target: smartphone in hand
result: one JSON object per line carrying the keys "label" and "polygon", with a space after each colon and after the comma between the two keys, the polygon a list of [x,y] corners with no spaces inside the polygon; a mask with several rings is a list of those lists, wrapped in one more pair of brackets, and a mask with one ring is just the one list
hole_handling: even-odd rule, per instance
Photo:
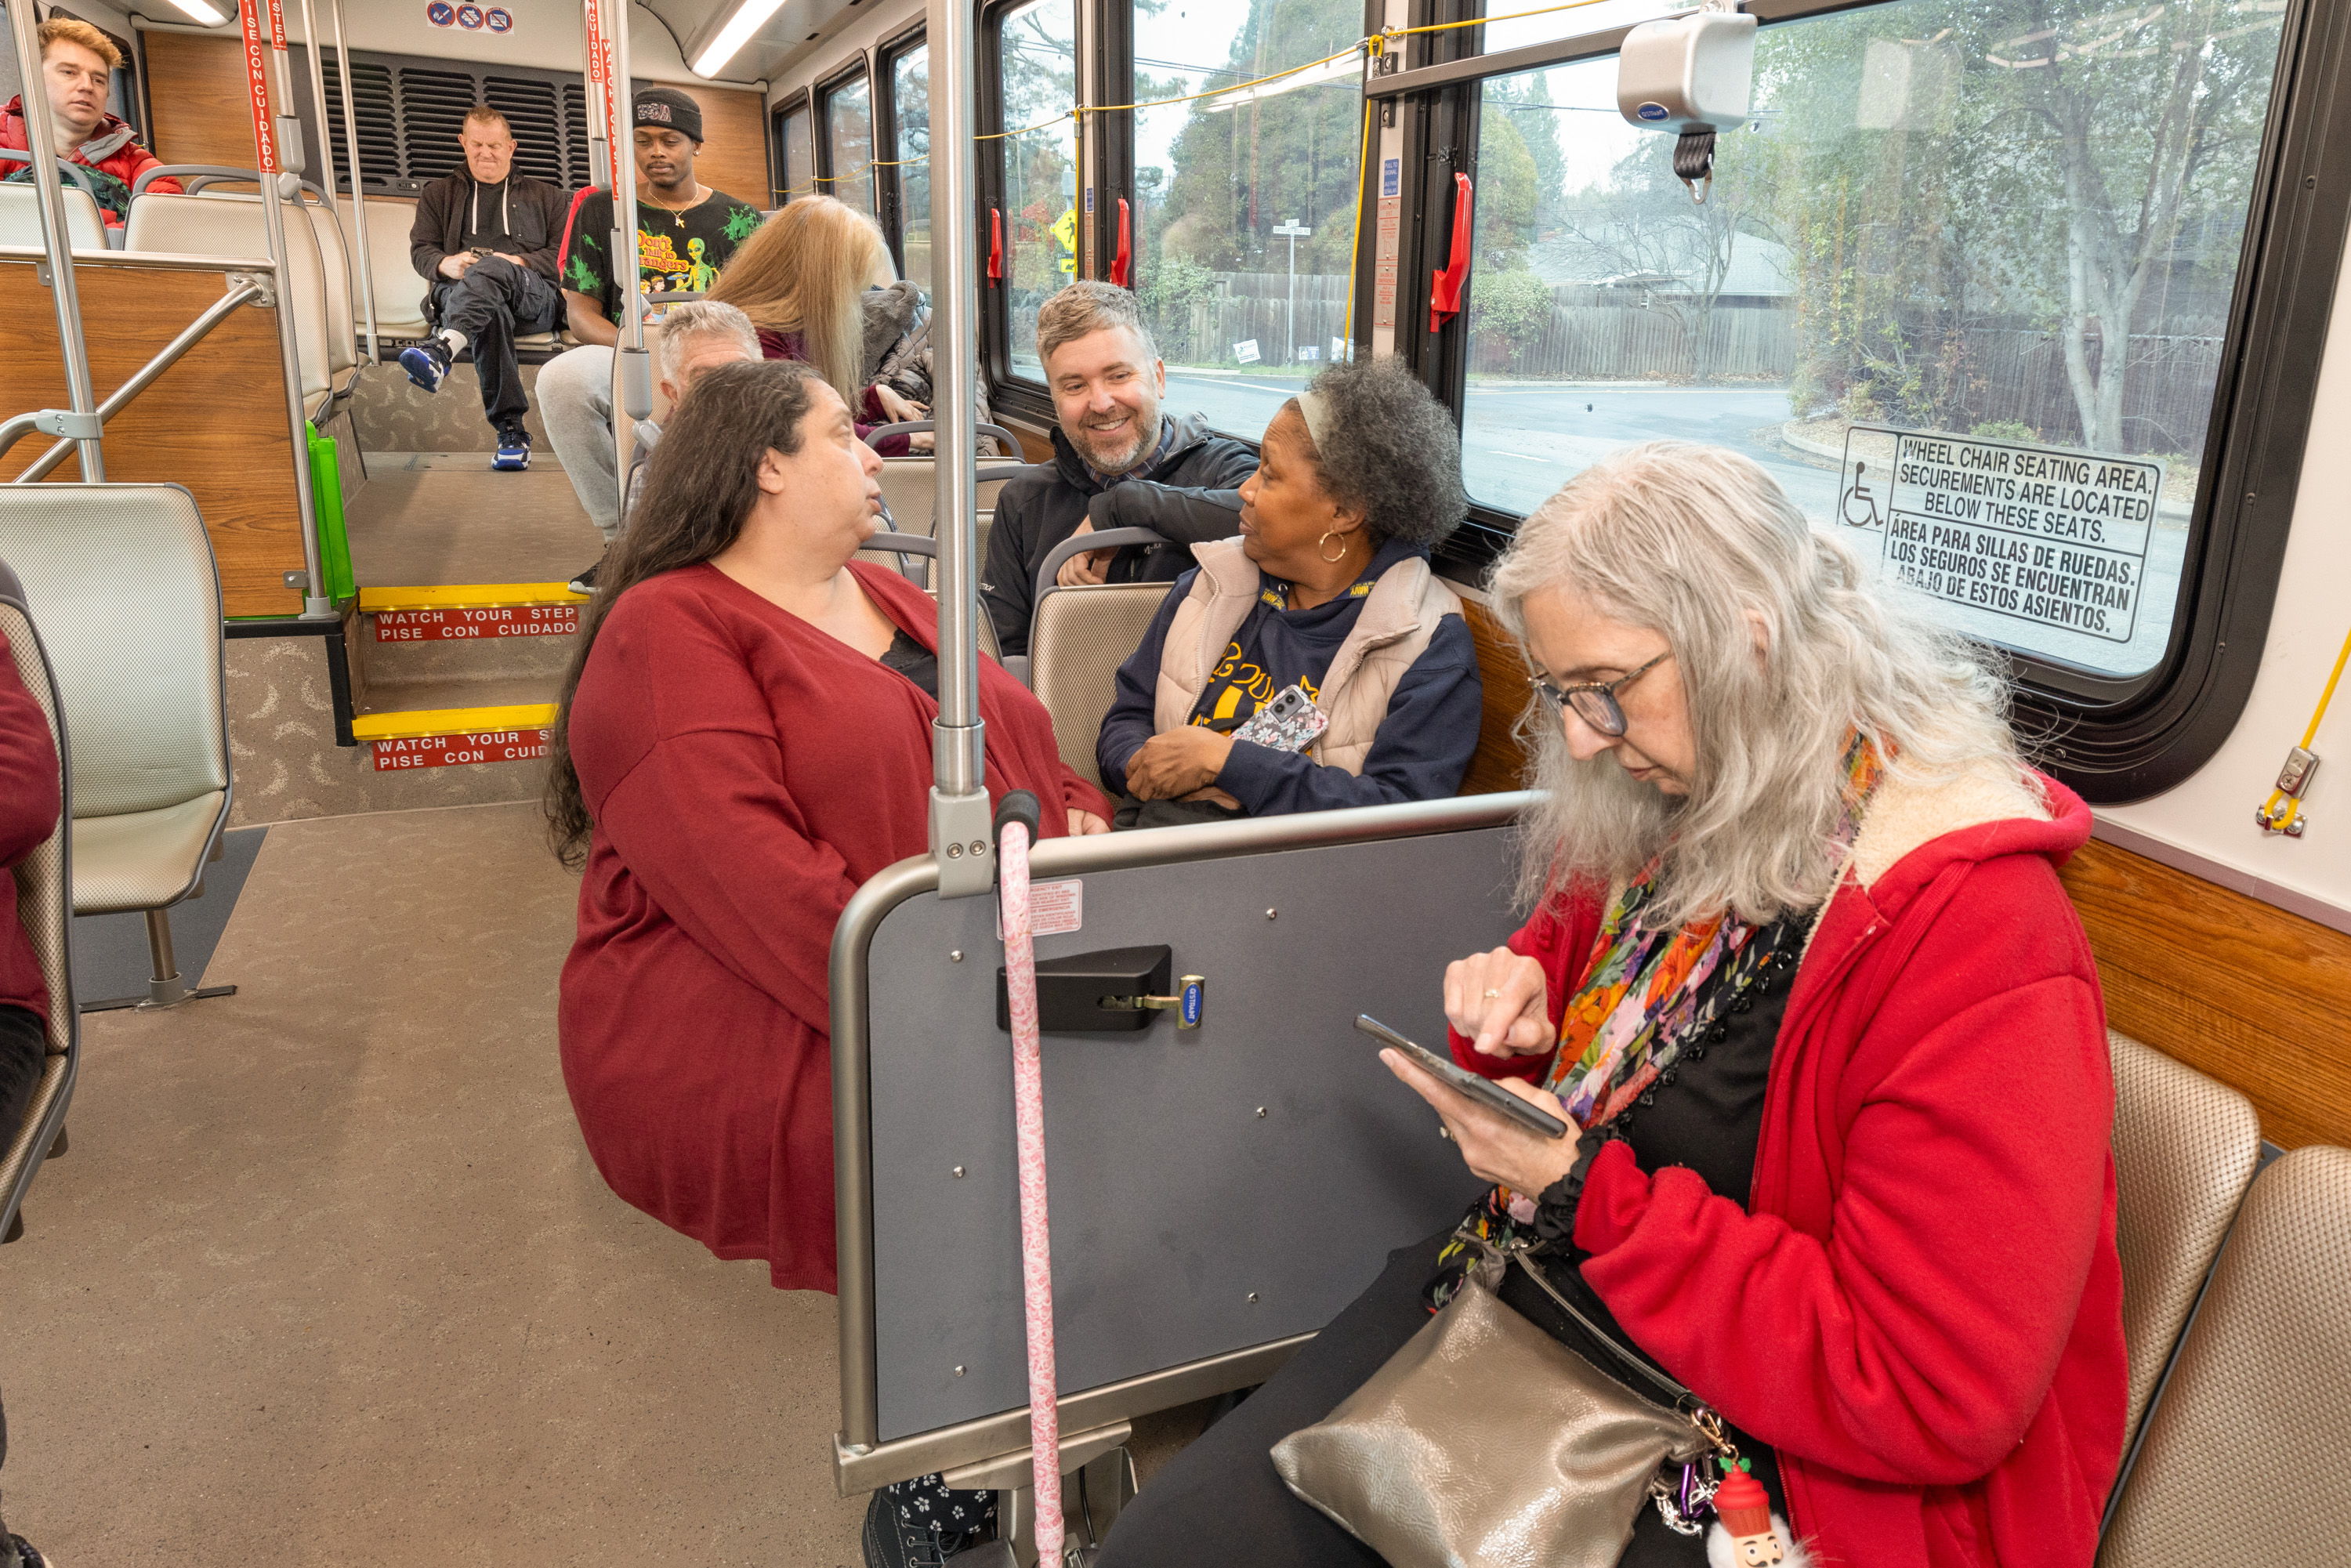
{"label": "smartphone in hand", "polygon": [[1509,1117],[1531,1130],[1555,1139],[1568,1134],[1570,1124],[1513,1094],[1492,1081],[1465,1070],[1449,1059],[1437,1054],[1366,1015],[1358,1015],[1354,1028],[1397,1050],[1426,1071],[1458,1092]]}

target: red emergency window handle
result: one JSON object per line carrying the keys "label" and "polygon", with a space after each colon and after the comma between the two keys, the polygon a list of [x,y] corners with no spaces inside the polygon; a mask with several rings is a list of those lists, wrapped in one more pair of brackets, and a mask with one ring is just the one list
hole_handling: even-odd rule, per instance
{"label": "red emergency window handle", "polygon": [[1457,194],[1449,265],[1433,275],[1428,329],[1432,334],[1439,331],[1445,321],[1459,313],[1461,292],[1470,263],[1473,193],[1471,179],[1465,173],[1456,172]]}
{"label": "red emergency window handle", "polygon": [[1000,209],[991,208],[991,243],[987,275],[992,283],[1003,277],[1003,230]]}
{"label": "red emergency window handle", "polygon": [[1123,198],[1118,200],[1118,218],[1117,246],[1110,274],[1110,281],[1119,287],[1131,287],[1129,281],[1132,254],[1130,208],[1128,201]]}

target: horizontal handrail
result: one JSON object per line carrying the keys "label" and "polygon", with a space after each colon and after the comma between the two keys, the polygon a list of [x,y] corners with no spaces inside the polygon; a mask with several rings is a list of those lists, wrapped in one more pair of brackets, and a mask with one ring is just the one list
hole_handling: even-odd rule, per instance
{"label": "horizontal handrail", "polygon": [[[56,160],[60,170],[70,177],[83,192],[95,197],[95,187],[87,169],[59,155]],[[31,154],[24,150],[0,147],[0,160],[12,160],[30,165],[33,161]]]}
{"label": "horizontal handrail", "polygon": [[[273,274],[276,267],[266,256],[225,256],[188,253],[104,250],[82,248],[72,251],[78,267],[86,266],[174,270]],[[47,252],[40,246],[0,246],[0,262],[47,262]]]}
{"label": "horizontal handrail", "polygon": [[[93,416],[101,427],[238,308],[265,297],[262,287],[249,282],[231,290],[197,318],[151,361],[99,404]],[[73,449],[72,440],[60,440],[12,483],[37,482],[54,470]],[[0,451],[5,451],[8,442],[0,439]]]}
{"label": "horizontal handrail", "polygon": [[1039,601],[1047,591],[1055,588],[1061,565],[1078,555],[1121,549],[1174,542],[1155,530],[1140,527],[1121,527],[1073,536],[1050,549],[1040,567],[1034,588],[1032,602]]}
{"label": "horizontal handrail", "polygon": [[[936,421],[927,419],[893,423],[871,428],[864,439],[870,445],[886,436],[935,432]],[[975,434],[991,435],[1008,449],[1009,455],[1024,461],[1019,441],[1008,429],[991,423],[982,422],[975,425]]]}
{"label": "horizontal handrail", "polygon": [[[199,184],[217,180],[232,181],[259,184],[262,177],[257,170],[229,165],[185,164],[156,164],[142,170],[133,182],[131,193],[134,200],[145,192],[149,185],[160,179],[197,180]],[[324,197],[319,186],[308,180],[297,180],[298,187]],[[195,193],[192,187],[187,193]]]}

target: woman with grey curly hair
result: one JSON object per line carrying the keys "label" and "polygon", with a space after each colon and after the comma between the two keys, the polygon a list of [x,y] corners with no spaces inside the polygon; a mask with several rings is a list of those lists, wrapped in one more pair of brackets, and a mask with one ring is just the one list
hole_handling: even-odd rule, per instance
{"label": "woman with grey curly hair", "polygon": [[1429,552],[1465,516],[1458,438],[1449,415],[1398,362],[1332,365],[1280,411],[1263,435],[1259,471],[1236,492],[1174,491],[1142,484],[1121,486],[1155,515],[1121,514],[1117,522],[1152,522],[1181,510],[1193,526],[1162,527],[1175,538],[1191,537],[1196,566],[1179,580],[1116,680],[1116,698],[1102,727],[1096,758],[1109,789],[1127,795],[1119,825],[1147,826],[1437,798],[1457,792],[1476,747],[1482,697],[1474,648],[1456,595],[1430,570]]}

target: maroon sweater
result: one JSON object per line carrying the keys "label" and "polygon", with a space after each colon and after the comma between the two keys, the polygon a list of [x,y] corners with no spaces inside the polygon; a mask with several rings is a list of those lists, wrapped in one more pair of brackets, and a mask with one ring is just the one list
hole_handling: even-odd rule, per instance
{"label": "maroon sweater", "polygon": [[[565,1078],[590,1151],[616,1194],[726,1259],[766,1258],[778,1288],[833,1291],[836,1280],[828,966],[833,925],[858,885],[894,862],[925,851],[935,702],[908,679],[702,564],[631,587],[603,622],[574,697],[570,751],[595,827],[578,909],[578,938],[562,973],[559,1030]],[[1044,806],[1040,837],[1066,835],[1069,807],[1107,816],[1108,805],[1060,759],[1049,714],[1031,694],[983,657],[980,687],[988,794],[1029,789]],[[868,598],[913,639],[935,652],[936,608],[927,595],[894,573],[852,562]]]}
{"label": "maroon sweater", "polygon": [[[1865,886],[1849,878],[1832,897],[1798,972],[1773,1054],[1751,1192],[1717,1195],[1687,1168],[1644,1173],[1619,1142],[1593,1160],[1577,1213],[1574,1242],[1592,1254],[1582,1272],[1624,1328],[1677,1380],[1776,1450],[1797,1535],[1811,1535],[1825,1562],[1872,1568],[2089,1568],[2121,1451],[2127,1378],[2110,1138],[2113,1092],[2101,996],[2090,950],[2055,869],[2090,834],[2089,810],[2062,784],[2042,780],[2054,821],[1991,821],[1926,839]],[[1509,944],[1544,964],[1554,1014],[1593,958],[1601,910],[1589,899],[1537,917]],[[1455,1058],[1476,1071],[1540,1076],[1548,1057],[1482,1058],[1455,1033]]]}
{"label": "maroon sweater", "polygon": [[[21,681],[5,636],[0,633],[0,868],[12,868],[46,842],[57,827],[61,808],[59,759],[43,711]],[[16,915],[14,882],[6,888],[5,915],[0,916],[0,1004],[21,1006],[47,1018],[48,997],[37,956]]]}

